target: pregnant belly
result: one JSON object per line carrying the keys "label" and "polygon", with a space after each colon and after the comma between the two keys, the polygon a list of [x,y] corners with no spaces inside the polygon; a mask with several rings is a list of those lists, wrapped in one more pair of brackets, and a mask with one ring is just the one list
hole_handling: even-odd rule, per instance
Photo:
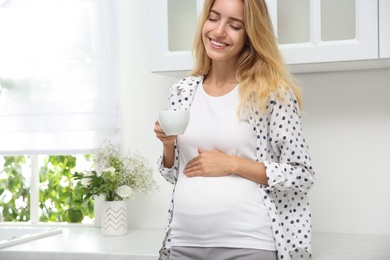
{"label": "pregnant belly", "polygon": [[274,250],[274,245],[270,223],[267,211],[261,196],[258,184],[236,175],[212,178],[208,177],[200,177],[188,178],[179,176],[179,180],[176,186],[173,218],[170,225],[171,229],[170,240],[171,246],[206,246],[229,247],[240,247],[265,249]]}
{"label": "pregnant belly", "polygon": [[242,177],[232,174],[232,175],[221,177],[195,177],[189,178],[184,175],[180,176],[175,191],[175,203],[174,205],[175,211],[185,214],[198,215],[205,215],[229,211],[233,210],[241,205],[246,205],[257,206],[262,205],[262,200],[261,198],[258,184]]}

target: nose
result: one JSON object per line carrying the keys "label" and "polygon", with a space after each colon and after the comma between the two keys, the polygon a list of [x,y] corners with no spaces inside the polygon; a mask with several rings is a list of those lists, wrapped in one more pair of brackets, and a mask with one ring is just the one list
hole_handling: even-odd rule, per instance
{"label": "nose", "polygon": [[218,37],[222,37],[226,35],[225,26],[227,25],[223,22],[219,22],[214,31],[215,36]]}

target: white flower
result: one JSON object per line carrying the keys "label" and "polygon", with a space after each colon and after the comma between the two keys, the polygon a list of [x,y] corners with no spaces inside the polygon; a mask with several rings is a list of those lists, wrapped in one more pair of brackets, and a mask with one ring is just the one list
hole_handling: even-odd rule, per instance
{"label": "white flower", "polygon": [[82,186],[87,188],[88,186],[89,188],[92,182],[92,179],[89,177],[93,176],[93,173],[89,172],[87,172],[81,180],[81,184]]}
{"label": "white flower", "polygon": [[132,188],[127,185],[121,185],[123,186],[119,186],[116,190],[116,194],[122,198],[129,198],[134,192]]}
{"label": "white flower", "polygon": [[112,175],[116,174],[115,173],[115,168],[114,167],[110,167],[105,169],[101,172],[108,172]]}
{"label": "white flower", "polygon": [[100,169],[96,169],[96,173],[99,178],[102,174],[102,171]]}
{"label": "white flower", "polygon": [[92,181],[90,178],[82,178],[81,181],[81,185],[86,188],[89,187]]}
{"label": "white flower", "polygon": [[47,179],[46,181],[39,184],[39,188],[42,192],[43,191],[48,189],[49,182]]}

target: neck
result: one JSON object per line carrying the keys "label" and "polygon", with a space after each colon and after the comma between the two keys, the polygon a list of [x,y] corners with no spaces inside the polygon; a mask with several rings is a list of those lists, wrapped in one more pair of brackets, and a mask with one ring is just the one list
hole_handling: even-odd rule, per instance
{"label": "neck", "polygon": [[234,68],[228,69],[230,68],[217,66],[212,66],[209,72],[206,76],[204,81],[207,84],[217,88],[222,88],[226,86],[227,85],[231,86],[230,85],[234,84],[234,86],[237,85],[238,81],[237,81]]}
{"label": "neck", "polygon": [[230,92],[238,83],[238,82],[235,76],[235,72],[234,70],[230,71],[226,71],[221,69],[212,68],[209,72],[204,79],[203,84],[204,89],[206,93],[212,96],[221,96]]}

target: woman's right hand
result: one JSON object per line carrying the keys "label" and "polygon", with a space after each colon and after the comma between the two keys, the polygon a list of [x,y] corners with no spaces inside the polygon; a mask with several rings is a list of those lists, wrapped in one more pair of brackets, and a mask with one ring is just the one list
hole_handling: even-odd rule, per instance
{"label": "woman's right hand", "polygon": [[163,164],[165,168],[171,168],[174,164],[175,152],[174,143],[177,137],[177,135],[169,136],[167,136],[161,127],[158,121],[156,119],[155,124],[154,131],[156,135],[156,136],[163,144]]}
{"label": "woman's right hand", "polygon": [[177,135],[169,136],[167,136],[161,127],[157,119],[155,122],[154,131],[156,135],[157,138],[165,145],[173,145],[175,140],[177,139]]}

